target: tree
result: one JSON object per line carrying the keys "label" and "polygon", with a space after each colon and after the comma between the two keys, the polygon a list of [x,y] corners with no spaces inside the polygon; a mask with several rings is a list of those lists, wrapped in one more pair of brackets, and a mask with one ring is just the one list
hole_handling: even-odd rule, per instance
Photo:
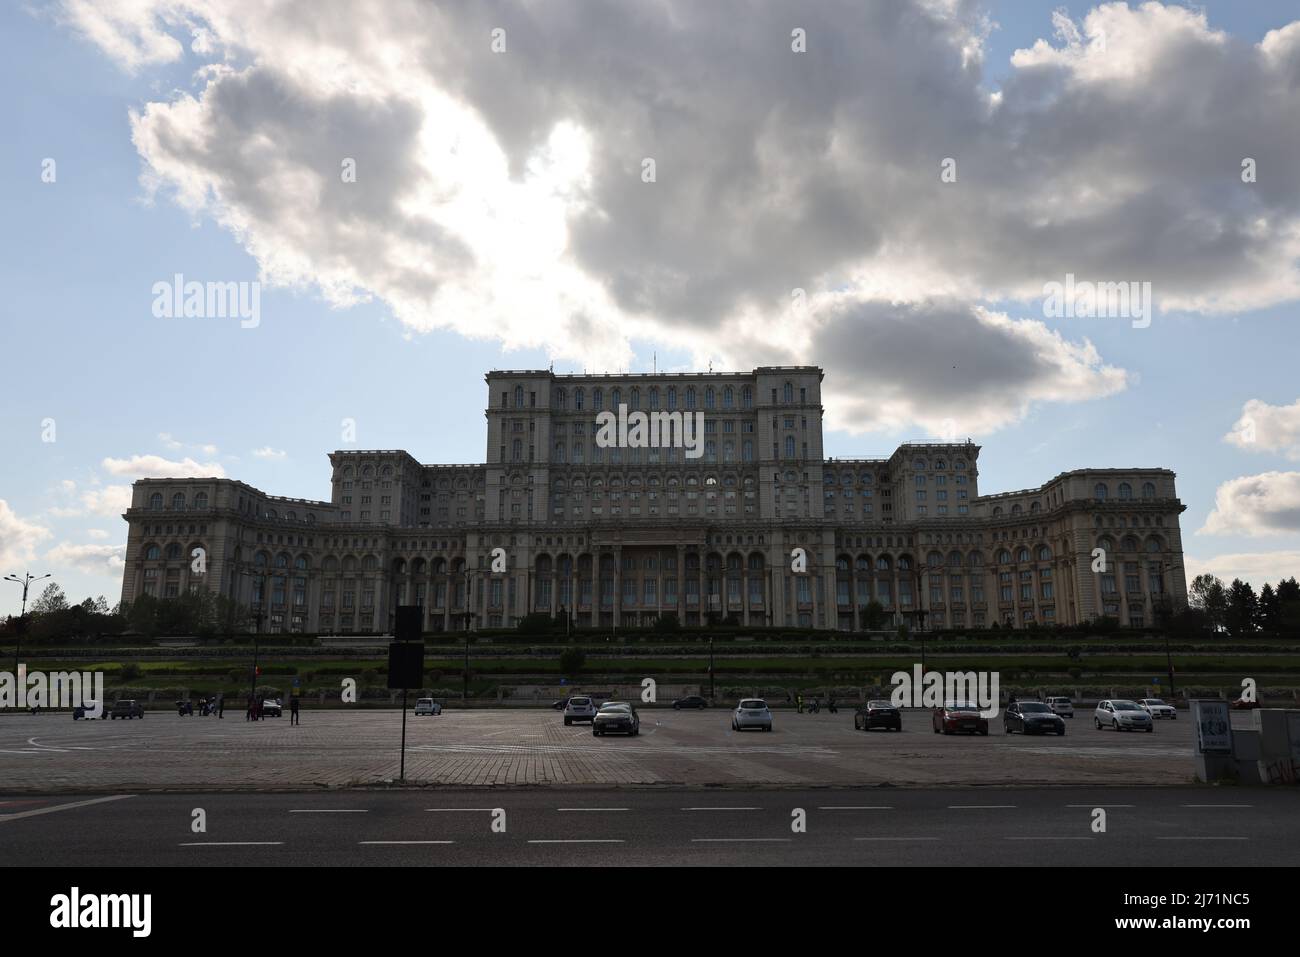
{"label": "tree", "polygon": [[52,583],[45,587],[39,598],[32,605],[30,611],[32,615],[38,616],[55,614],[66,610],[69,606],[65,594],[59,585]]}
{"label": "tree", "polygon": [[1212,574],[1204,573],[1195,577],[1189,588],[1189,605],[1203,611],[1211,626],[1216,628],[1225,624],[1228,602],[1228,594],[1223,582]]}
{"label": "tree", "polygon": [[559,657],[559,666],[563,675],[570,678],[576,678],[581,672],[585,664],[585,654],[580,648],[570,647],[562,651]]}
{"label": "tree", "polygon": [[870,631],[881,630],[887,619],[887,614],[883,606],[878,600],[872,599],[861,609],[860,619],[863,629]]}
{"label": "tree", "polygon": [[1258,599],[1252,587],[1239,579],[1234,579],[1228,590],[1227,600],[1226,623],[1231,633],[1237,638],[1256,631],[1258,619]]}
{"label": "tree", "polygon": [[1258,606],[1258,619],[1260,627],[1267,632],[1277,632],[1281,624],[1281,605],[1276,593],[1269,583],[1265,583],[1260,591]]}

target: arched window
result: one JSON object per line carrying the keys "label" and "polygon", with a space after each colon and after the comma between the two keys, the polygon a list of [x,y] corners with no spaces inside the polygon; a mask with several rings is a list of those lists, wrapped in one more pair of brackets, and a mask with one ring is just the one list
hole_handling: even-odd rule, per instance
{"label": "arched window", "polygon": [[161,510],[163,506],[163,497],[161,493],[154,492],[156,493],[151,494],[149,500],[149,508],[152,510]]}
{"label": "arched window", "polygon": [[615,387],[611,392],[611,408],[617,411],[621,403],[622,399],[621,389]]}
{"label": "arched window", "polygon": [[787,436],[785,439],[785,458],[794,458],[795,454],[795,441],[793,437]]}
{"label": "arched window", "polygon": [[711,410],[715,408],[715,390],[711,387],[707,387],[705,394],[705,408]]}
{"label": "arched window", "polygon": [[603,404],[603,391],[600,387],[593,390],[592,403],[592,409],[596,411],[602,410]]}
{"label": "arched window", "polygon": [[181,556],[181,548],[179,544],[175,543],[166,545],[165,554],[166,559],[172,561],[179,559]]}
{"label": "arched window", "polygon": [[1155,496],[1155,487],[1153,483],[1147,482],[1142,485],[1142,499],[1153,499]]}
{"label": "arched window", "polygon": [[723,404],[724,408],[729,409],[734,407],[734,390],[730,385],[724,388],[723,399]]}
{"label": "arched window", "polygon": [[639,389],[634,387],[630,391],[629,409],[634,410],[639,410],[640,406],[640,393]]}
{"label": "arched window", "polygon": [[686,408],[692,410],[696,408],[696,391],[694,387],[688,387],[686,394]]}
{"label": "arched window", "polygon": [[199,509],[206,509],[208,506],[208,496],[206,492],[199,492],[195,494],[194,503],[194,508]]}
{"label": "arched window", "polygon": [[1028,548],[1023,546],[1017,550],[1017,562],[1024,563],[1030,561],[1030,552]]}
{"label": "arched window", "polygon": [[1097,500],[1106,500],[1108,496],[1108,488],[1106,484],[1098,482],[1094,488],[1094,498]]}
{"label": "arched window", "polygon": [[745,387],[742,392],[742,406],[746,409],[752,408],[753,404],[753,390],[749,387]]}
{"label": "arched window", "polygon": [[585,390],[580,387],[575,389],[574,394],[574,406],[575,410],[580,411],[584,410],[585,394]]}
{"label": "arched window", "polygon": [[522,386],[516,386],[514,393],[514,404],[515,408],[522,408],[523,404],[523,391]]}
{"label": "arched window", "polygon": [[144,559],[152,561],[161,559],[161,551],[158,545],[150,545],[145,548]]}
{"label": "arched window", "polygon": [[667,408],[670,410],[675,410],[677,406],[677,391],[675,386],[670,386],[667,391]]}
{"label": "arched window", "polygon": [[1118,496],[1120,500],[1125,501],[1132,499],[1132,488],[1130,484],[1125,482],[1120,484],[1118,488]]}
{"label": "arched window", "polygon": [[1052,555],[1050,547],[1046,545],[1040,545],[1038,549],[1038,561],[1051,561]]}
{"label": "arched window", "polygon": [[783,401],[787,404],[793,403],[793,386],[791,382],[785,382],[783,389]]}
{"label": "arched window", "polygon": [[171,504],[172,510],[183,510],[185,507],[185,497],[184,493],[178,492],[172,495]]}

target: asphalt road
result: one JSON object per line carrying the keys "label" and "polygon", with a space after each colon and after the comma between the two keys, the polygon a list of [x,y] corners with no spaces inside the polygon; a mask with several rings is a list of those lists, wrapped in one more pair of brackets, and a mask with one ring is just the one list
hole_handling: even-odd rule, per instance
{"label": "asphalt road", "polygon": [[[1193,787],[1142,788],[744,789],[626,789],[553,787],[533,790],[448,789],[362,790],[321,793],[217,793],[0,797],[0,862],[9,866],[406,866],[815,865],[1182,866],[1239,865],[1294,866],[1300,863],[1300,792]],[[1107,814],[1104,834],[1092,830],[1096,807]],[[194,832],[195,809],[201,809],[206,830]],[[793,829],[800,811],[807,829]]]}

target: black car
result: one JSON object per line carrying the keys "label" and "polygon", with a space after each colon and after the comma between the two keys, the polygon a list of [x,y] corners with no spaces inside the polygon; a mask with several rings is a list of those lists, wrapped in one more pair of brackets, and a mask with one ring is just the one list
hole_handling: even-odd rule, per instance
{"label": "black car", "polygon": [[601,706],[592,720],[592,728],[593,736],[600,736],[613,732],[621,732],[636,737],[639,733],[639,717],[635,709],[631,704],[619,702],[608,702]]}
{"label": "black car", "polygon": [[1035,701],[1010,702],[1004,713],[1004,730],[1008,735],[1017,731],[1025,734],[1048,733],[1065,734],[1065,723],[1062,717],[1054,713],[1047,704]]}
{"label": "black car", "polygon": [[704,697],[697,695],[690,695],[673,701],[672,706],[675,710],[680,710],[684,708],[704,709],[708,707],[708,702]]}
{"label": "black car", "polygon": [[901,731],[901,715],[897,708],[893,706],[891,702],[886,700],[873,700],[856,710],[854,717],[854,726],[856,730],[868,731],[878,727],[887,730]]}

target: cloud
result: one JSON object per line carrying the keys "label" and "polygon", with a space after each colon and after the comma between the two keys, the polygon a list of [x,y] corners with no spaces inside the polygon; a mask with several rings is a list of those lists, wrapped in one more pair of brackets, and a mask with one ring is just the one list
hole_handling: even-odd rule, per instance
{"label": "cloud", "polygon": [[190,444],[181,442],[169,433],[158,433],[158,440],[169,450],[178,450],[186,448],[197,450],[207,455],[214,455],[219,451],[216,445],[208,443]]}
{"label": "cloud", "polygon": [[251,453],[257,458],[273,460],[283,460],[287,458],[287,452],[282,450],[277,450],[267,446],[255,450]]}
{"label": "cloud", "polygon": [[215,462],[200,463],[188,457],[180,461],[172,461],[156,455],[135,455],[128,458],[104,458],[101,464],[104,470],[114,476],[135,478],[186,478],[225,477],[223,466]]}
{"label": "cloud", "polygon": [[1236,478],[1221,484],[1216,491],[1214,508],[1197,534],[1239,534],[1251,536],[1267,536],[1300,532],[1300,472],[1269,472]]}
{"label": "cloud", "polygon": [[71,568],[87,574],[107,574],[120,575],[124,567],[124,556],[127,545],[97,544],[76,544],[63,542],[46,551],[45,558],[56,568]]}
{"label": "cloud", "polygon": [[6,500],[0,498],[0,574],[20,573],[26,569],[20,567],[35,559],[37,546],[52,534],[48,527],[22,519],[13,511]]}
{"label": "cloud", "polygon": [[86,534],[91,538],[98,539],[105,539],[110,537],[110,533],[105,530],[93,528],[86,530]]}
{"label": "cloud", "polygon": [[[952,344],[930,323],[901,324],[932,299],[966,303],[970,321],[958,340],[978,358],[957,369],[969,390],[958,417],[971,432],[1016,420],[1032,402],[1088,400],[1123,386],[1122,374],[1099,361],[1077,319],[1056,332],[987,321],[976,307],[1019,302],[1038,315],[1047,281],[1151,281],[1160,309],[1228,313],[1300,299],[1300,180],[1285,173],[1300,150],[1300,125],[1277,121],[1300,112],[1300,22],[1270,33],[1257,45],[1211,29],[1204,15],[1181,6],[1104,4],[1076,23],[1059,14],[1042,24],[1054,34],[1017,53],[996,93],[982,70],[987,20],[973,3],[833,0],[799,8],[809,52],[791,53],[789,8],[731,0],[599,5],[584,3],[381,4],[359,13],[345,0],[139,0],[120,12],[66,0],[65,19],[129,71],[183,61],[196,65],[196,88],[134,110],[130,121],[146,187],[227,228],[257,261],[263,282],[314,290],[335,307],[378,298],[412,331],[443,329],[609,370],[629,365],[634,340],[686,351],[694,361],[744,369],[776,354],[832,366],[856,329],[922,368],[951,369]],[[935,403],[908,398],[901,375],[884,382],[897,401],[886,413],[858,401],[837,414],[858,431],[913,417],[932,429]],[[1025,355],[1035,342],[1036,387],[1023,400],[1009,394],[998,344]],[[795,287],[833,308],[792,321],[788,302]],[[1055,363],[1082,388],[1054,388],[1044,374]],[[492,28],[506,29],[507,52],[490,52]],[[939,181],[943,159],[956,160],[957,181]],[[1244,158],[1257,163],[1258,183],[1241,182]],[[646,158],[655,160],[655,181],[643,182]],[[340,174],[354,160],[355,183]]]}
{"label": "cloud", "polygon": [[1204,573],[1212,574],[1228,583],[1237,578],[1252,584],[1257,593],[1266,581],[1275,585],[1280,580],[1300,575],[1300,550],[1283,550],[1279,551],[1224,554],[1207,558],[1185,555],[1184,562],[1188,583],[1197,575]]}
{"label": "cloud", "polygon": [[1256,398],[1245,403],[1240,417],[1234,424],[1230,432],[1223,437],[1225,441],[1247,451],[1282,452],[1288,459],[1300,460],[1300,399],[1288,406],[1274,406]]}
{"label": "cloud", "polygon": [[70,508],[55,508],[50,510],[52,514],[61,517],[91,516],[108,517],[119,517],[130,507],[132,490],[130,485],[107,485],[99,488],[87,490],[81,493],[79,506]]}

